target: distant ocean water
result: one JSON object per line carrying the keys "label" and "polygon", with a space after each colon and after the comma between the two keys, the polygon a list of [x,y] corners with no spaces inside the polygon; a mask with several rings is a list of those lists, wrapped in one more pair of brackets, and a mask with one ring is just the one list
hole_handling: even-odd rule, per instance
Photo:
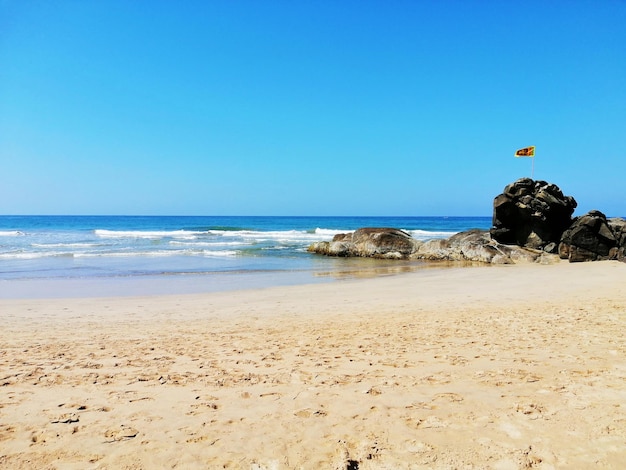
{"label": "distant ocean water", "polygon": [[308,253],[306,249],[312,242],[331,239],[335,234],[354,230],[361,227],[392,227],[405,230],[417,239],[444,238],[471,228],[488,229],[491,223],[491,217],[294,217],[126,216],[0,216],[0,296],[8,297],[21,285],[34,287],[36,283],[22,284],[18,281],[73,280],[133,280],[145,283],[147,279],[164,277],[181,285],[193,274],[195,280],[202,279],[200,290],[218,290],[237,287],[238,280],[244,283],[256,275],[264,275],[262,285],[307,282],[322,273],[337,272],[355,267],[356,260],[328,258]]}

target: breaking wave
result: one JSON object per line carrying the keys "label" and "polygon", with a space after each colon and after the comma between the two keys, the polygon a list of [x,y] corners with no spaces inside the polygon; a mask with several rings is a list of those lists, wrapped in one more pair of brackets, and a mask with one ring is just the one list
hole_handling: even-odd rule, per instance
{"label": "breaking wave", "polygon": [[12,230],[8,231],[0,231],[0,236],[10,237],[15,236],[20,236],[25,235],[25,233],[20,231],[15,230]]}
{"label": "breaking wave", "polygon": [[172,238],[193,239],[204,232],[196,232],[184,230],[162,231],[142,231],[138,230],[120,231],[101,229],[97,229],[93,231],[98,237],[105,238],[146,238],[150,239],[165,238],[167,237]]}

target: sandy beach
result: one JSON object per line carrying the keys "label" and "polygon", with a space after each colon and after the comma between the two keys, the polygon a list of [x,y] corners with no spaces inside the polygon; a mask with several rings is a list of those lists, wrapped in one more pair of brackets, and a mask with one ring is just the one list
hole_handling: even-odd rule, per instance
{"label": "sandy beach", "polygon": [[195,295],[97,298],[0,300],[0,468],[77,469],[227,468],[240,469],[419,469],[623,468],[626,457],[626,263],[599,262],[595,263],[434,269],[370,279],[351,279],[328,283]]}

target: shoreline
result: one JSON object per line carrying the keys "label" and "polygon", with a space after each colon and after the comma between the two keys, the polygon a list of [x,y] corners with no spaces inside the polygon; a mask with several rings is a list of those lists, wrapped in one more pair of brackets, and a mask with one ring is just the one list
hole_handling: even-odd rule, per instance
{"label": "shoreline", "polygon": [[0,463],[15,468],[142,468],[182,466],[189,468],[430,468],[473,467],[501,469],[528,468],[617,468],[626,457],[626,333],[626,263],[610,262],[431,269],[375,278],[204,294],[58,299],[0,299],[2,338],[0,361]]}
{"label": "shoreline", "polygon": [[348,280],[390,276],[420,271],[424,269],[443,269],[460,265],[455,263],[399,260],[384,260],[364,258],[340,259],[341,264],[328,265],[325,269],[304,269],[240,270],[197,273],[170,273],[143,275],[88,277],[11,279],[0,280],[0,299],[93,298],[146,296],[159,295],[173,295],[208,294],[220,292],[233,292],[266,288],[325,283]]}

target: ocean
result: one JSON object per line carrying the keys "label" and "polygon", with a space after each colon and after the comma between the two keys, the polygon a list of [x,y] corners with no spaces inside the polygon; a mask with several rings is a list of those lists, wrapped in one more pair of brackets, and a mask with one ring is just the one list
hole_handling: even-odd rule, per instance
{"label": "ocean", "polygon": [[405,230],[417,239],[444,238],[471,228],[489,229],[492,217],[294,217],[192,216],[0,216],[0,298],[20,297],[130,295],[157,293],[193,293],[329,281],[359,275],[382,275],[418,266],[420,262],[333,258],[307,253],[307,246],[316,241],[331,240],[334,235],[364,227],[392,227]]}

